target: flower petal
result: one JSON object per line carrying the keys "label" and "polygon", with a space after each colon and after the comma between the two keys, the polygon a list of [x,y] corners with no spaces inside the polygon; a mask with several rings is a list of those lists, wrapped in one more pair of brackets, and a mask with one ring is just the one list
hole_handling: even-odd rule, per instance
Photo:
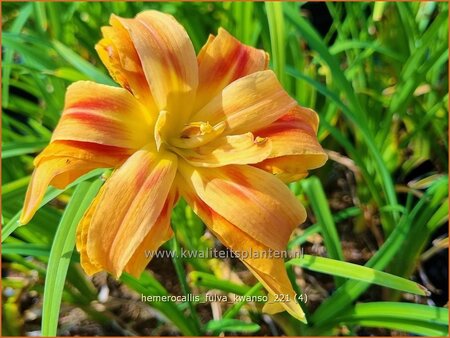
{"label": "flower petal", "polygon": [[251,132],[246,134],[226,136],[218,139],[212,142],[194,149],[178,149],[178,153],[189,163],[195,166],[206,167],[218,167],[231,164],[247,164],[260,162],[267,158],[271,153],[271,142],[267,138],[255,137]]}
{"label": "flower petal", "polygon": [[168,153],[157,153],[148,149],[142,149],[133,154],[117,171],[113,173],[106,183],[102,196],[95,210],[87,230],[86,251],[90,264],[100,267],[118,277],[132,257],[138,247],[157,222],[160,216],[174,179],[177,166],[177,159],[175,155]]}
{"label": "flower petal", "polygon": [[96,168],[107,168],[116,167],[123,163],[130,154],[129,149],[101,145],[90,143],[67,141],[55,141],[45,148],[34,160],[35,169],[32,175],[31,180],[26,195],[23,209],[20,219],[20,223],[25,224],[29,222],[39,207],[39,205],[49,185],[62,189],[75,180],[84,174]]}
{"label": "flower petal", "polygon": [[200,121],[207,121],[213,126],[217,124],[225,123],[226,127],[224,133],[229,134],[240,134],[262,128],[276,120],[287,113],[297,104],[283,89],[272,71],[267,70],[254,73],[233,82],[223,89],[223,91],[214,97],[210,102],[191,118],[191,122]]}
{"label": "flower petal", "polygon": [[65,102],[65,107],[60,120],[53,134],[52,141],[61,140],[88,142],[124,148],[137,149],[152,141],[150,116],[143,106],[125,89],[102,85],[87,81],[79,81],[68,87]]}
{"label": "flower petal", "polygon": [[[172,189],[169,194],[158,218],[152,226],[142,242],[137,248],[128,262],[125,267],[125,271],[138,278],[141,274],[152,258],[148,253],[156,251],[161,245],[172,237],[173,232],[170,226],[170,221],[171,211],[178,198],[178,194],[176,190]],[[102,266],[91,261],[87,253],[87,237],[92,218],[99,202],[104,196],[105,184],[90,206],[77,228],[77,249],[80,253],[80,258],[81,264],[86,273],[90,275],[102,271]]]}
{"label": "flower petal", "polygon": [[185,185],[181,184],[181,193],[197,215],[203,220],[213,234],[225,245],[235,252],[239,254],[242,261],[269,292],[269,299],[273,299],[277,295],[282,295],[286,302],[273,303],[271,304],[267,303],[263,310],[270,313],[275,313],[284,310],[288,311],[294,317],[304,322],[306,321],[304,314],[296,299],[296,295],[291,285],[286,272],[283,259],[279,258],[270,258],[270,249],[256,240],[250,235],[228,221],[217,213],[213,208],[209,206]]}
{"label": "flower petal", "polygon": [[105,185],[103,185],[100,190],[83,216],[83,217],[78,225],[76,235],[76,247],[80,254],[80,262],[85,272],[89,275],[93,275],[93,274],[101,271],[102,267],[94,262],[91,262],[87,254],[87,247],[86,249],[88,230],[94,213],[97,207],[99,202],[104,196]]}
{"label": "flower petal", "polygon": [[156,114],[157,110],[148,84],[142,68],[141,62],[128,32],[123,26],[117,18],[113,15],[110,19],[111,26],[102,28],[103,37],[95,47],[98,53],[100,58],[108,70],[113,79],[125,89],[131,92],[137,99],[143,103],[152,114]]}
{"label": "flower petal", "polygon": [[166,110],[168,114],[174,116],[174,122],[178,122],[180,127],[185,123],[191,111],[198,83],[198,66],[194,48],[185,30],[172,16],[155,11],[146,11],[137,15],[135,19],[129,19],[117,18],[128,31],[141,62],[142,67],[159,111]]}
{"label": "flower petal", "polygon": [[262,50],[257,49],[243,44],[221,27],[216,38],[211,34],[208,40],[199,53],[198,57],[199,77],[199,84],[195,106],[195,111],[201,108],[229,84],[240,78],[258,71],[267,69],[269,58],[268,54]]}
{"label": "flower petal", "polygon": [[285,182],[290,182],[306,176],[309,170],[320,167],[327,161],[327,155],[323,150],[317,139],[318,116],[313,110],[297,106],[287,114],[283,116],[273,123],[259,130],[255,131],[255,135],[267,138],[272,142],[272,151],[269,159],[254,165],[257,167],[272,173]]}
{"label": "flower petal", "polygon": [[180,160],[179,171],[191,189],[213,210],[247,234],[267,247],[277,250],[284,250],[293,229],[303,222],[306,217],[305,209],[286,186],[272,175],[254,167],[233,165],[217,168],[205,168],[193,167]]}
{"label": "flower petal", "polygon": [[178,194],[175,189],[172,189],[168,196],[159,216],[157,220],[134,253],[133,255],[125,267],[125,271],[138,278],[153,257],[147,255],[150,252],[155,252],[163,244],[173,236],[173,232],[170,226],[171,216],[172,210],[178,199]]}

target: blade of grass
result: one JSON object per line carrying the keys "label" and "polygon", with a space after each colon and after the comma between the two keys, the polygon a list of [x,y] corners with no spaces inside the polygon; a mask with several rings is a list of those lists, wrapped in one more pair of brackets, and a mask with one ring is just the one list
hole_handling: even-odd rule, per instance
{"label": "blade of grass", "polygon": [[195,271],[192,271],[188,276],[189,281],[195,285],[204,287],[210,289],[215,289],[240,295],[245,295],[249,290],[251,288],[245,285],[240,285],[227,280],[220,279],[213,275],[212,274]]}
{"label": "blade of grass", "polygon": [[[448,327],[449,319],[449,312],[447,308],[436,307],[427,305],[410,303],[396,302],[372,302],[370,303],[362,303],[358,304],[348,313],[342,315],[342,317],[364,318],[377,317],[385,317],[406,319],[410,319],[419,322],[424,322],[433,323],[439,326]],[[336,319],[337,322],[341,316],[338,316]]]}
{"label": "blade of grass", "polygon": [[34,8],[34,12],[33,19],[36,21],[36,25],[40,34],[45,33],[48,27],[47,16],[46,17],[45,4],[43,3],[35,2],[34,4],[33,2]]}
{"label": "blade of grass", "polygon": [[40,244],[22,243],[3,243],[2,246],[2,254],[19,254],[23,256],[32,256],[36,257],[41,256],[49,256],[50,252],[50,248],[48,246]]}
{"label": "blade of grass", "polygon": [[315,223],[317,224],[312,225],[305,229],[303,233],[299,236],[298,236],[291,240],[288,244],[288,249],[291,250],[295,247],[304,243],[307,239],[310,236],[320,232],[321,228],[320,224]]}
{"label": "blade of grass", "polygon": [[284,68],[286,61],[285,48],[286,44],[285,37],[285,26],[283,14],[283,4],[280,2],[274,2],[270,1],[265,3],[266,11],[267,12],[268,24],[270,35],[272,56],[271,54],[273,68],[278,78],[283,85],[287,87],[287,80]]}
{"label": "blade of grass", "polygon": [[1,156],[3,160],[4,159],[22,155],[39,152],[41,150],[48,144],[48,139],[43,141],[21,142],[9,142],[5,143],[2,147],[2,152]]}
{"label": "blade of grass", "polygon": [[[349,81],[346,79],[344,74],[337,59],[330,53],[328,48],[318,34],[305,19],[300,16],[299,13],[292,11],[285,10],[284,13],[288,19],[301,34],[304,39],[310,44],[311,48],[317,52],[320,56],[328,65],[333,75],[333,78],[336,83],[336,86],[344,91],[349,102],[349,104],[353,111],[359,112],[363,115],[364,111],[359,102]],[[354,114],[353,118],[358,118],[358,114]]]}
{"label": "blade of grass", "polygon": [[306,269],[327,274],[361,281],[411,293],[421,295],[426,295],[428,292],[426,288],[417,283],[403,278],[370,268],[351,263],[336,260],[317,256],[305,255],[301,258],[290,259],[286,264],[289,266],[294,265],[300,266]]}
{"label": "blade of grass", "polygon": [[[345,261],[338,233],[330,210],[328,205],[328,201],[325,196],[321,182],[317,177],[313,176],[313,177],[301,181],[301,184],[317,219],[317,223],[320,224],[321,231],[327,251],[329,257],[335,260]],[[344,280],[336,275],[334,279],[337,286],[343,285]]]}
{"label": "blade of grass", "polygon": [[419,304],[394,302],[372,302],[370,303],[364,303],[356,304],[352,309],[341,314],[332,319],[325,325],[312,330],[308,333],[312,335],[319,335],[336,325],[340,324],[353,325],[359,325],[373,327],[387,328],[420,335],[444,336],[448,335],[448,309]]}
{"label": "blade of grass", "polygon": [[[403,256],[397,256],[398,252],[401,250],[414,223],[425,222],[429,219],[427,214],[423,219],[419,219],[423,212],[430,207],[430,203],[433,202],[432,207],[436,209],[436,205],[441,205],[441,200],[435,196],[440,197],[445,194],[448,184],[448,179],[441,179],[433,184],[426,192],[408,215],[403,216],[395,229],[375,254],[364,266],[379,270],[384,269],[395,257],[399,257],[399,261],[403,260]],[[325,300],[314,313],[310,320],[316,325],[320,325],[336,315],[347,307],[361,295],[370,285],[365,282],[350,280],[343,285],[330,297]]]}
{"label": "blade of grass", "polygon": [[2,309],[2,318],[3,324],[2,331],[2,335],[7,336],[19,336],[22,334],[24,321],[20,312],[19,306],[19,302],[8,301],[3,304]]}
{"label": "blade of grass", "polygon": [[[13,61],[14,51],[13,49],[6,49],[2,62],[3,67],[2,68],[2,107],[8,107],[9,101],[9,85],[11,70],[11,65]],[[16,34],[20,33],[25,24],[32,12],[33,8],[33,3],[29,3],[22,7],[20,12],[10,29],[9,32]]]}
{"label": "blade of grass", "polygon": [[53,47],[60,55],[64,59],[75,68],[77,69],[83,74],[87,76],[92,80],[98,83],[115,86],[118,86],[111,78],[99,70],[94,66],[74,52],[69,48],[60,42],[58,41],[53,41]]}
{"label": "blade of grass", "polygon": [[383,13],[385,9],[386,3],[385,1],[378,1],[380,2],[375,2],[372,17],[373,17],[373,21],[376,21],[374,22],[381,20]]}
{"label": "blade of grass", "polygon": [[237,303],[236,303],[226,311],[223,317],[224,318],[232,318],[236,316],[239,312],[242,307],[243,306],[248,302],[244,299],[248,299],[246,298],[249,297],[256,295],[262,288],[262,284],[258,283],[257,283],[249,290],[247,292],[244,296],[242,300]]}
{"label": "blade of grass", "polygon": [[83,182],[78,185],[64,213],[54,239],[50,253],[46,276],[43,300],[42,321],[42,336],[56,336],[57,330],[61,298],[65,283],[67,272],[75,244],[75,236],[76,228],[85,211],[98,192],[103,182],[99,179],[93,182]]}
{"label": "blade of grass", "polygon": [[[448,191],[447,186],[443,185],[441,189],[434,194],[431,201],[420,213],[415,219],[410,231],[408,233],[402,246],[403,250],[402,259],[394,261],[390,266],[390,271],[398,276],[407,277],[413,274],[420,260],[420,255],[430,241],[432,234],[440,224],[448,220]],[[391,291],[389,294],[391,300],[397,300],[401,295]],[[440,178],[441,182],[445,182],[446,178]]]}
{"label": "blade of grass", "polygon": [[[434,63],[431,57],[434,53],[438,58],[442,53],[446,53],[448,60],[448,46],[442,46],[435,52],[430,52],[430,47],[436,44],[436,39],[437,33],[442,27],[448,19],[448,10],[443,10],[423,35],[414,44],[420,47],[414,47],[413,52],[407,60],[401,72],[399,82],[396,87],[395,95],[393,95],[388,109],[389,115],[400,114],[402,117],[406,112],[406,108],[408,104],[413,98],[413,92],[418,87],[430,68]],[[384,142],[389,129],[387,128],[389,123],[391,123],[391,119],[386,118],[380,130],[383,131],[379,136],[379,140]],[[398,10],[403,13],[408,8],[400,4]],[[404,14],[405,19],[408,14]]]}
{"label": "blade of grass", "polygon": [[[183,294],[187,296],[192,293],[186,279],[186,274],[180,256],[181,249],[177,240],[175,234],[172,240],[171,247],[174,253],[172,260],[180,283]],[[203,331],[200,320],[198,317],[194,304],[188,299],[188,304],[190,311],[190,317],[192,322],[195,329],[195,335],[199,335]],[[176,235],[175,229],[174,230],[174,231]]]}
{"label": "blade of grass", "polygon": [[430,336],[434,337],[447,336],[449,330],[436,328],[434,324],[423,323],[419,323],[415,320],[383,318],[379,320],[375,319],[362,319],[351,321],[351,323],[366,327],[384,328],[388,329],[404,331],[409,333],[413,333],[419,335]]}
{"label": "blade of grass", "polygon": [[[382,181],[382,187],[387,197],[387,203],[393,205],[398,205],[395,189],[392,178],[383,161],[381,154],[377,149],[374,141],[370,136],[363,123],[358,120],[353,118],[353,114],[348,106],[345,105],[334,92],[332,92],[316,81],[287,66],[287,73],[297,78],[303,79],[315,87],[319,91],[327,97],[333,100],[342,111],[346,117],[356,125],[361,132],[363,138],[364,138],[369,149],[374,158],[376,164]],[[366,182],[369,186],[374,197],[377,198],[377,203],[382,206],[380,194],[374,186],[373,178],[366,170],[366,165],[361,158],[360,161],[358,152],[352,150],[354,148],[345,138],[341,138],[346,146],[347,150],[351,150],[352,157],[355,161],[358,161],[358,166],[365,177]],[[395,221],[387,219],[388,224],[383,224],[387,233],[388,231],[394,227]],[[398,212],[393,212],[393,217],[399,217]],[[326,124],[331,127],[327,121],[322,121],[321,124]]]}
{"label": "blade of grass", "polygon": [[[106,169],[96,169],[87,174],[84,175],[76,180],[70,184],[64,189],[62,190],[51,187],[49,188],[44,197],[42,203],[41,201],[40,207],[47,204],[50,201],[58,196],[65,191],[71,188],[84,181],[96,176],[100,176]],[[21,226],[19,222],[20,215],[22,211],[21,209],[20,211],[16,213],[14,217],[10,219],[10,220],[2,229],[2,242],[12,234],[17,228]]]}
{"label": "blade of grass", "polygon": [[234,319],[222,319],[218,320],[210,320],[205,326],[206,331],[213,332],[218,335],[222,332],[232,332],[253,333],[258,331],[262,328],[258,324],[254,323],[248,323],[240,320]]}
{"label": "blade of grass", "polygon": [[[389,172],[377,147],[374,141],[372,134],[364,122],[367,114],[361,105],[350,83],[345,77],[336,58],[331,55],[327,47],[314,29],[297,13],[289,11],[285,11],[285,15],[315,51],[317,51],[322,59],[328,64],[332,73],[337,88],[340,88],[346,95],[350,109],[343,110],[345,116],[353,123],[357,126],[373,158],[378,170],[382,183],[382,187],[385,194],[388,204],[396,205],[398,204],[393,182]],[[385,228],[389,233],[394,227],[395,222],[389,222],[389,227]],[[396,222],[399,217],[398,212],[393,212],[392,216]],[[299,73],[295,69],[294,73]]]}
{"label": "blade of grass", "polygon": [[372,302],[370,303],[362,303],[358,304],[352,309],[332,319],[330,325],[334,325],[340,323],[355,325],[354,324],[372,327],[379,327],[392,329],[420,335],[444,336],[448,335],[448,309],[419,304],[394,302]]}
{"label": "blade of grass", "polygon": [[[144,271],[139,280],[126,273],[122,274],[120,280],[133,289],[144,296],[164,296],[170,295],[165,288],[157,282],[154,278]],[[176,304],[172,302],[158,302],[154,301],[150,302],[145,301],[165,315],[180,331],[184,336],[195,336],[195,329],[192,322],[187,320],[178,308]]]}
{"label": "blade of grass", "polygon": [[400,56],[393,51],[386,47],[382,46],[382,44],[378,41],[369,42],[369,41],[346,40],[338,41],[330,47],[330,53],[334,55],[338,54],[341,52],[352,49],[356,49],[373,50],[390,58],[397,61],[401,62],[404,60]]}
{"label": "blade of grass", "polygon": [[30,180],[31,176],[26,176],[16,180],[2,185],[2,198],[3,200],[16,198],[16,197],[22,193],[27,186]]}
{"label": "blade of grass", "polygon": [[19,53],[27,65],[31,68],[40,71],[51,69],[55,66],[55,61],[50,56],[51,47],[46,42],[33,37],[31,40],[31,46],[28,42],[28,38],[24,35],[17,33],[4,32],[2,35],[2,43],[6,49],[15,51]]}
{"label": "blade of grass", "polygon": [[65,11],[64,9],[60,8],[61,5],[57,2],[51,3],[53,2],[46,2],[45,4],[48,11],[49,23],[50,27],[52,28],[50,32],[51,34],[51,38],[59,40],[61,33],[61,29],[64,25],[62,18],[61,12]]}

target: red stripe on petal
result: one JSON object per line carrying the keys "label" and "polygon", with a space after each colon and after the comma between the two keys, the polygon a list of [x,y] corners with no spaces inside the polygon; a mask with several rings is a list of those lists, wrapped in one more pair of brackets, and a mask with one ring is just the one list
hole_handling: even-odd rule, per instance
{"label": "red stripe on petal", "polygon": [[237,62],[235,70],[232,81],[244,76],[248,73],[248,69],[249,67],[248,62],[250,58],[250,54],[248,53],[247,49],[244,45],[240,44],[239,43],[237,50],[238,54],[236,58]]}
{"label": "red stripe on petal", "polygon": [[111,105],[111,103],[104,100],[92,99],[88,99],[90,100],[82,100],[74,102],[69,102],[68,105],[67,103],[65,108],[66,110],[74,108],[80,108],[86,110],[98,110],[109,109],[113,108]]}
{"label": "red stripe on petal", "polygon": [[115,121],[111,119],[111,118],[94,114],[90,112],[85,112],[81,111],[73,112],[68,111],[67,113],[62,116],[61,120],[68,119],[74,119],[83,123],[84,123],[98,127],[101,127],[101,125],[106,124],[112,124],[110,123]]}
{"label": "red stripe on petal", "polygon": [[94,143],[75,141],[57,141],[60,143],[76,146],[87,150],[91,150],[97,152],[107,155],[116,155],[121,156],[128,157],[131,153],[130,149],[120,147],[104,145]]}

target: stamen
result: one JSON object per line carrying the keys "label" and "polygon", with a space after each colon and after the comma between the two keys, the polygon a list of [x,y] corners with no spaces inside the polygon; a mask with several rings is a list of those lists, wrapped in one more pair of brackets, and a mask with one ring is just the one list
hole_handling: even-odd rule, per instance
{"label": "stamen", "polygon": [[179,137],[171,139],[169,143],[174,146],[185,149],[191,148],[195,148],[207,143],[219,136],[226,128],[226,124],[222,122],[217,124],[213,126],[208,122],[192,122],[183,128]]}
{"label": "stamen", "polygon": [[181,133],[181,138],[186,139],[197,136],[202,136],[206,134],[210,133],[213,131],[213,127],[211,126],[209,122],[192,122],[183,129]]}
{"label": "stamen", "polygon": [[254,139],[254,143],[258,145],[265,144],[263,143],[267,142],[267,137],[262,137],[258,136]]}

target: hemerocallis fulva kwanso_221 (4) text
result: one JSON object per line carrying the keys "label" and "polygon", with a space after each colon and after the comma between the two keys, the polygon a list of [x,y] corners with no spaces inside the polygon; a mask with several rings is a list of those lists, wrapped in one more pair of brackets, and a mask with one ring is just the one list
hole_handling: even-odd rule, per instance
{"label": "hemerocallis fulva kwanso_221 (4) text", "polygon": [[[171,210],[180,198],[184,198],[213,234],[231,250],[242,252],[247,251],[284,250],[292,232],[306,217],[305,209],[285,184],[307,176],[308,170],[322,166],[327,158],[317,139],[318,116],[314,111],[302,107],[282,88],[275,75],[268,67],[268,53],[243,44],[221,28],[216,36],[211,35],[197,56],[186,31],[172,16],[156,11],[144,11],[131,20],[112,15],[109,26],[102,29],[103,37],[96,46],[97,53],[120,88],[87,81],[76,82],[67,89],[63,113],[48,145],[34,160],[35,169],[27,192],[20,222],[25,225],[34,215],[48,186],[63,188],[85,173],[97,168],[110,168],[114,170],[84,215],[77,229],[77,244],[83,269],[90,275],[100,271],[107,271],[118,278],[124,271],[138,277],[151,259],[143,253],[147,250],[155,250],[173,236],[170,223]],[[270,314],[285,310],[301,321],[305,318],[286,273],[283,259],[264,256],[257,257],[242,258],[244,263],[268,291],[270,299],[279,294],[288,295],[285,302],[268,302],[263,309]]]}

